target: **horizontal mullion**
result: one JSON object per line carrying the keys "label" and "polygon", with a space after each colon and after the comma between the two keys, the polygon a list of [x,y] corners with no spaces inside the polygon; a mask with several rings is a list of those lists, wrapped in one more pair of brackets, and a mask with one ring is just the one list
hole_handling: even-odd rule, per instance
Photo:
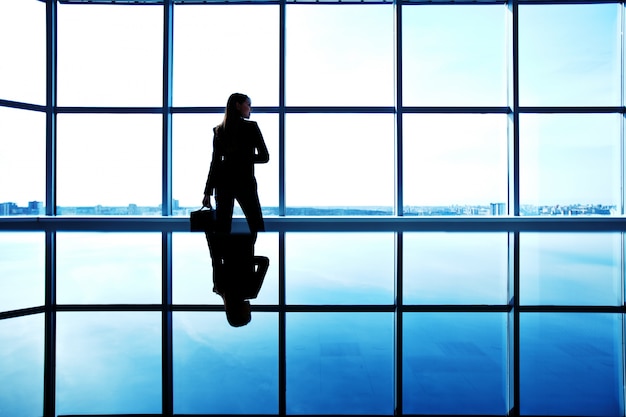
{"label": "horizontal mullion", "polygon": [[[350,304],[342,305],[319,305],[309,304],[305,305],[299,304],[288,305],[256,304],[251,299],[251,310],[255,312],[339,312],[394,312],[397,308],[392,304],[368,305],[357,304],[349,305]],[[175,312],[205,312],[224,311],[224,306],[220,304],[211,304],[201,305],[195,304],[191,305],[179,304],[171,305],[171,310]]]}
{"label": "horizontal mullion", "polygon": [[550,5],[587,4],[618,4],[623,2],[623,0],[517,0],[518,4],[546,5]]}
{"label": "horizontal mullion", "polygon": [[47,109],[45,105],[39,105],[21,102],[0,99],[0,107],[5,107],[19,109],[36,111],[43,112]]}
{"label": "horizontal mullion", "polygon": [[585,113],[593,114],[598,113],[618,113],[622,114],[626,113],[626,107],[614,106],[585,107],[581,106],[574,107],[570,106],[564,106],[560,107],[554,106],[549,107],[539,106],[523,106],[518,108],[520,113],[572,113],[576,114]]}
{"label": "horizontal mullion", "polygon": [[0,320],[14,318],[19,317],[36,314],[44,313],[46,309],[45,306],[36,306],[38,307],[33,307],[14,310],[2,312],[0,312]]}
{"label": "horizontal mullion", "polygon": [[[447,217],[401,216],[341,217],[265,216],[266,232],[432,232],[439,231],[462,232],[626,232],[626,217],[599,216],[595,217],[571,216],[567,217],[547,216],[543,217],[481,216],[472,217],[454,216]],[[40,217],[0,217],[0,231],[67,231],[86,232],[90,231],[121,232],[190,232],[189,217],[175,216],[152,217],[146,216],[116,216],[82,217],[48,216]],[[233,222],[234,230],[245,229],[246,220],[242,217],[234,217]]]}
{"label": "horizontal mullion", "polygon": [[[392,114],[399,112],[406,114],[508,114],[513,112],[511,108],[506,106],[490,106],[466,107],[444,106],[404,106],[398,112],[393,106],[287,106],[283,108],[276,106],[259,106],[252,109],[256,113],[276,113],[283,112],[289,114]],[[165,113],[180,114],[212,114],[224,112],[224,106],[164,107],[71,107],[59,106],[54,108],[55,113],[60,114],[161,114]],[[591,114],[606,113],[626,114],[626,107],[616,106],[579,107],[565,106],[519,106],[519,113],[537,113],[541,114],[550,113],[578,114],[585,113]],[[0,100],[0,107],[6,107],[45,112],[46,106],[4,100]]]}
{"label": "horizontal mullion", "polygon": [[444,305],[403,305],[401,310],[405,313],[418,312],[465,312],[469,313],[474,312],[503,312],[507,313],[512,311],[513,307],[509,305],[465,305],[461,304],[455,305],[446,304]]}
{"label": "horizontal mullion", "polygon": [[58,114],[163,114],[165,107],[71,107],[57,106],[54,111]]}
{"label": "horizontal mullion", "polygon": [[164,308],[162,304],[58,304],[54,307],[57,312],[134,312],[138,311],[143,312],[161,312]]}
{"label": "horizontal mullion", "polygon": [[512,113],[512,108],[505,106],[488,106],[464,107],[442,106],[437,106],[433,107],[429,106],[403,106],[401,110],[404,113],[443,113],[441,114],[450,113],[465,113],[469,114],[476,113],[494,113],[507,114]]}
{"label": "horizontal mullion", "polygon": [[558,305],[522,305],[518,307],[518,312],[531,313],[626,313],[626,306],[587,306],[565,305],[560,306]]}

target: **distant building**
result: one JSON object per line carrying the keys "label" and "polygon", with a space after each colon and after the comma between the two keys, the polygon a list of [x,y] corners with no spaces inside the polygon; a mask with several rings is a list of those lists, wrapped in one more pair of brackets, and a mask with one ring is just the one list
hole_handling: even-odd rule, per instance
{"label": "distant building", "polygon": [[496,216],[506,215],[506,204],[504,203],[490,203],[491,215]]}
{"label": "distant building", "polygon": [[5,203],[0,203],[0,216],[7,216],[11,215],[13,211],[18,207],[15,203],[7,202]]}
{"label": "distant building", "polygon": [[30,201],[28,204],[28,208],[27,210],[29,215],[37,215],[44,214],[44,206],[42,202],[36,201]]}

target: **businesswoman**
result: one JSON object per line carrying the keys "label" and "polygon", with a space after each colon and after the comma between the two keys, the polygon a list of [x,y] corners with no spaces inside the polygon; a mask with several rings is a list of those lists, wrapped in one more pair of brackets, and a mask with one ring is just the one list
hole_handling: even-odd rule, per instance
{"label": "businesswoman", "polygon": [[213,129],[213,147],[212,158],[204,192],[203,205],[207,207],[211,207],[210,195],[215,195],[217,232],[230,232],[235,198],[243,211],[248,223],[249,228],[252,233],[265,230],[257,189],[257,184],[254,172],[254,165],[258,163],[267,163],[269,159],[269,154],[260,130],[256,122],[248,120],[251,112],[251,100],[246,94],[234,93],[228,99],[223,121]]}

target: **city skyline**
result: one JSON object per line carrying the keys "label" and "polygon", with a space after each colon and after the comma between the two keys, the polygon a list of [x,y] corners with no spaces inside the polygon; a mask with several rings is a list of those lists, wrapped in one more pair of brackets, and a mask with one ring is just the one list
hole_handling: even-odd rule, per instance
{"label": "city skyline", "polygon": [[[472,205],[468,204],[407,206],[403,206],[403,216],[448,216],[452,215],[471,216],[507,216],[507,204],[502,202],[482,205]],[[535,215],[619,215],[616,205],[580,203],[563,205],[520,205],[520,216]],[[141,206],[131,203],[125,206],[109,206],[105,205],[87,206],[57,206],[57,215],[151,215],[158,216],[162,215],[162,206]],[[287,216],[310,215],[340,215],[393,215],[393,206],[287,206],[285,210]],[[23,215],[45,215],[45,207],[43,202],[31,200],[25,208],[13,202],[0,202],[0,216]],[[197,210],[199,206],[180,206],[179,201],[174,198],[172,208],[172,216],[188,216],[191,211]],[[272,206],[263,206],[263,215],[279,215],[279,208]],[[243,215],[240,208],[236,205],[234,215]]]}

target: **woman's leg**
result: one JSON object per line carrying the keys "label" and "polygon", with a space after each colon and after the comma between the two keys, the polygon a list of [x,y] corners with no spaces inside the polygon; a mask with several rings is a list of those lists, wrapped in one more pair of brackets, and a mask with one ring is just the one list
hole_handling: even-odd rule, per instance
{"label": "woman's leg", "polygon": [[249,228],[252,234],[261,231],[265,231],[264,222],[261,209],[260,202],[258,197],[256,183],[254,185],[248,188],[237,190],[236,197],[243,212],[247,220]]}
{"label": "woman's leg", "polygon": [[215,199],[216,201],[216,232],[226,233],[230,233],[231,229],[234,203],[234,194],[220,190],[216,195]]}

